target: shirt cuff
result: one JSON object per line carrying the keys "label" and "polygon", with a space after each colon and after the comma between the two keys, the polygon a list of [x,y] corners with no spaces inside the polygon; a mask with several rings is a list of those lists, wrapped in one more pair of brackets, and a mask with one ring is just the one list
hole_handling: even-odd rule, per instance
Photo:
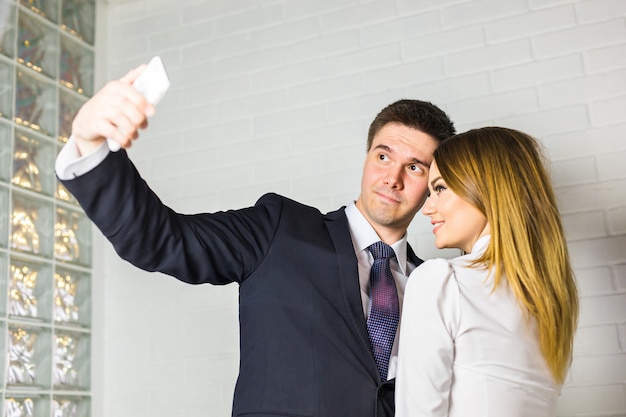
{"label": "shirt cuff", "polygon": [[93,153],[81,156],[78,148],[73,137],[71,135],[69,140],[62,148],[57,157],[55,165],[55,172],[59,179],[64,180],[70,180],[85,174],[93,169],[101,163],[109,155],[109,149],[105,140]]}

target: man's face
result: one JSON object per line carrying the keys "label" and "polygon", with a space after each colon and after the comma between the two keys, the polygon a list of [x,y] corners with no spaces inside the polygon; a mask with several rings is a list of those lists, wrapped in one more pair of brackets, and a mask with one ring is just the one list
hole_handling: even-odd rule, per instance
{"label": "man's face", "polygon": [[384,126],[374,138],[365,160],[361,185],[361,193],[356,203],[357,207],[373,227],[381,238],[388,243],[393,243],[402,237],[411,221],[426,199],[428,186],[428,171],[438,142],[429,135],[401,124],[393,122]]}

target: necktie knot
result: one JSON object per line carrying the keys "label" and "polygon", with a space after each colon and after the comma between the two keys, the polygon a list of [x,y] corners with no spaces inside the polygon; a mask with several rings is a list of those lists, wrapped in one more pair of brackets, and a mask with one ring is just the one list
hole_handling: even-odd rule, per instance
{"label": "necktie knot", "polygon": [[396,255],[395,254],[392,247],[381,241],[379,241],[367,247],[375,260],[384,259],[389,259]]}

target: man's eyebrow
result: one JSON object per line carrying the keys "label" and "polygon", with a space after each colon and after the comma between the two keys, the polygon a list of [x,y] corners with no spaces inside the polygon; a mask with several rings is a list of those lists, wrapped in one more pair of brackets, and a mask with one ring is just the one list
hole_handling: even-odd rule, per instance
{"label": "man's eyebrow", "polygon": [[[427,168],[430,167],[430,163],[425,162],[417,158],[413,157],[412,157],[410,161],[410,163],[418,164],[423,166]],[[384,144],[379,144],[373,148],[375,149],[379,149],[385,151],[389,153],[394,153],[393,149],[390,147]]]}
{"label": "man's eyebrow", "polygon": [[413,163],[415,163],[423,166],[427,168],[431,167],[430,166],[430,163],[427,163],[416,158],[413,158]]}

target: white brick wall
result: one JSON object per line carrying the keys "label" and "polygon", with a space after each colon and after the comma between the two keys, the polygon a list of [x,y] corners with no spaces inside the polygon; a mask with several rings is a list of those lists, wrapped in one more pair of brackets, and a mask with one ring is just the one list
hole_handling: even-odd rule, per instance
{"label": "white brick wall", "polygon": [[[357,197],[368,123],[383,106],[404,96],[431,100],[449,112],[460,131],[492,123],[527,131],[542,140],[552,160],[554,179],[580,290],[582,309],[573,365],[560,401],[559,416],[626,417],[626,1],[620,0],[259,0],[114,0],[100,4],[98,48],[99,85],[158,54],[164,58],[173,83],[141,141],[130,151],[141,172],[168,205],[185,212],[212,211],[251,205],[262,193],[272,190],[329,211]],[[185,286],[167,277],[140,272],[119,260],[105,241],[96,240],[94,294],[94,413],[95,417],[228,416],[237,370],[237,287]],[[410,230],[410,241],[422,257],[453,256],[455,251],[436,251],[428,223],[419,215]]]}

